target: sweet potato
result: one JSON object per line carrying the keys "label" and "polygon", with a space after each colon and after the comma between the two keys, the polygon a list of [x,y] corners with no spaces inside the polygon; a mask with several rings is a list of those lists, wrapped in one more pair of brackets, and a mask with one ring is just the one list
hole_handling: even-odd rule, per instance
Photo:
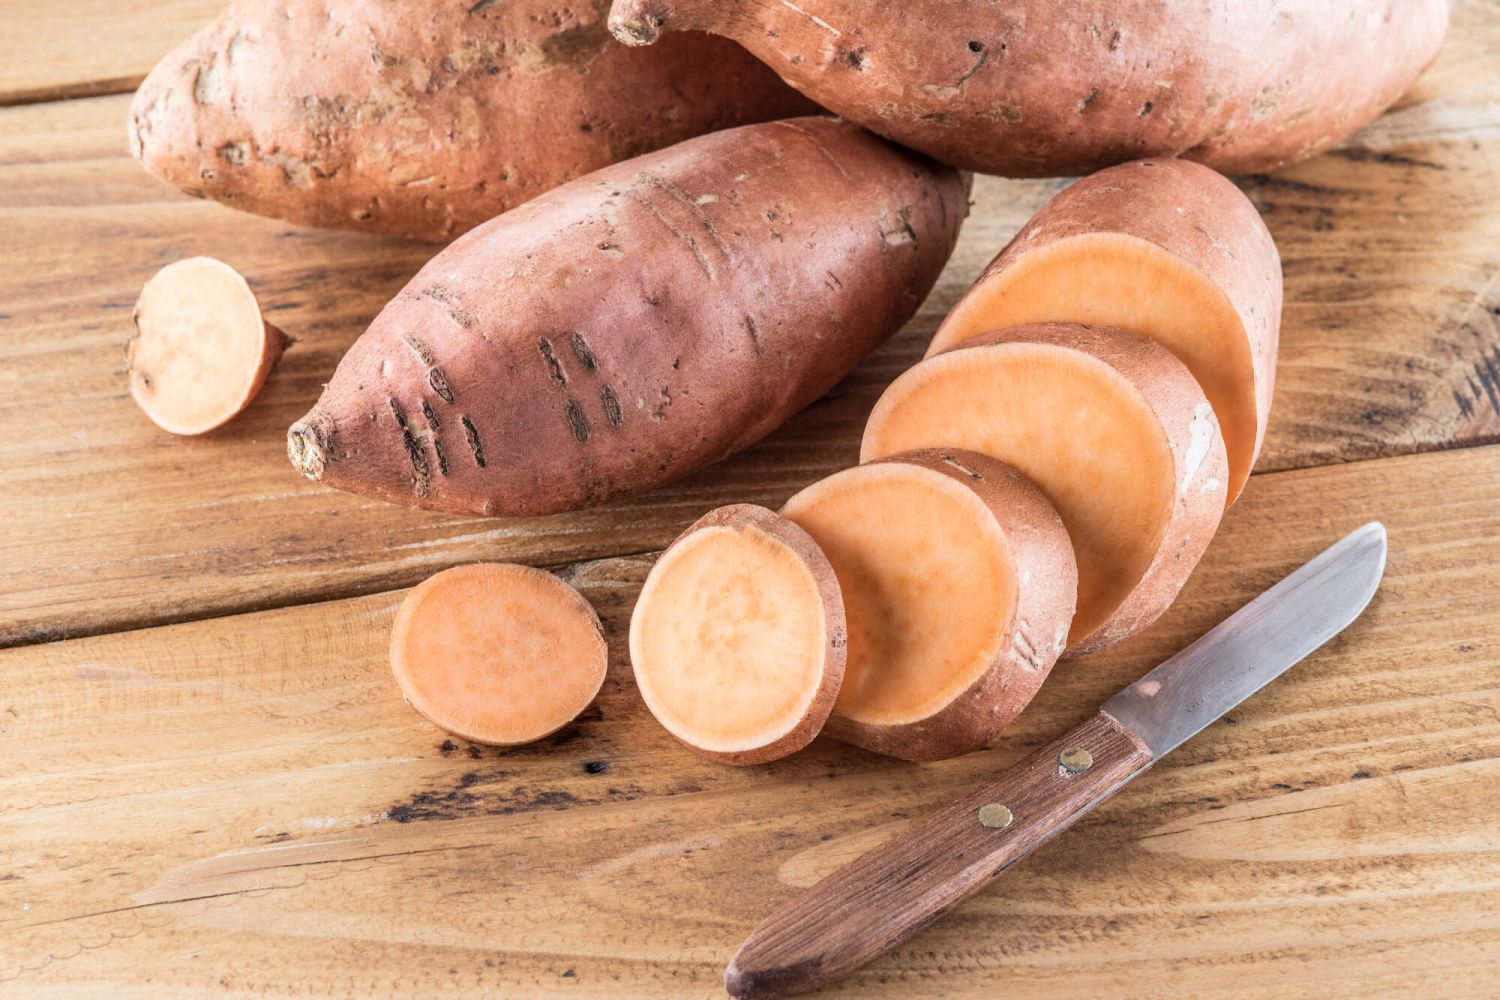
{"label": "sweet potato", "polygon": [[750,445],[835,384],[855,363],[912,315],[950,254],[966,207],[967,177],[840,121],[814,116],[710,134],[579,179],[481,226],[438,254],[376,319],[343,359],[316,407],[289,431],[289,456],[303,474],[340,489],[429,509],[497,515],[540,514],[575,509],[657,486]]}
{"label": "sweet potato", "polygon": [[807,530],[833,565],[844,601],[849,640],[844,682],[825,730],[831,736],[881,753],[911,760],[933,760],[983,748],[1030,701],[1063,649],[1077,594],[1077,572],[1068,536],[1056,512],[1033,484],[999,461],[971,452],[915,451],[837,473],[802,490],[788,501],[781,513]]}
{"label": "sweet potato", "polygon": [[1070,653],[1087,653],[1118,643],[1151,624],[1173,601],[1214,534],[1223,512],[1228,460],[1213,411],[1188,369],[1164,347],[1120,331],[1065,324],[1042,324],[996,331],[923,361],[900,376],[877,401],[864,433],[860,457],[867,461],[922,447],[965,448],[1001,459],[1033,480],[1056,508],[1071,538],[1078,565],[1077,611],[1068,638]]}
{"label": "sweet potato", "polygon": [[630,629],[631,658],[638,688],[651,713],[680,741],[708,757],[732,764],[755,764],[777,759],[802,748],[818,734],[832,707],[844,673],[846,640],[843,604],[832,567],[813,539],[795,524],[763,508],[740,503],[709,512],[679,537],[652,568],[633,612]]}
{"label": "sweet potato", "polygon": [[129,117],[133,153],[149,171],[183,190],[250,211],[310,225],[446,240],[552,187],[601,167],[708,131],[814,111],[814,107],[734,43],[701,35],[680,37],[658,53],[633,52],[611,40],[605,25],[606,0],[567,5],[551,0],[369,2],[365,0],[234,0],[218,19],[166,56],[138,90]]}
{"label": "sweet potato", "polygon": [[626,44],[651,44],[665,31],[707,30],[738,41],[820,105],[908,146],[965,169],[1016,176],[1076,175],[1137,157],[1181,155],[1233,174],[1261,171],[1311,155],[1349,135],[1395,101],[1434,57],[1448,28],[1448,0],[1216,0],[1194,3],[1033,0],[929,0],[900,4],[871,4],[862,0],[614,0],[609,27]]}
{"label": "sweet potato", "polygon": [[227,264],[213,258],[197,257],[174,262],[158,271],[143,287],[132,316],[136,332],[127,345],[127,369],[131,396],[154,423],[173,434],[195,435],[217,428],[242,411],[257,394],[288,341],[281,331],[263,319],[257,300],[243,277]]}
{"label": "sweet potato", "polygon": [[497,745],[520,745],[550,735],[574,719],[596,697],[606,675],[607,649],[596,613],[579,592],[548,572],[515,564],[479,563],[450,568],[432,576],[411,591],[400,606],[392,631],[390,654],[393,671],[408,703],[438,727],[473,742]]}
{"label": "sweet potato", "polygon": [[947,317],[932,340],[929,357],[971,337],[1011,325],[1047,322],[1072,322],[1120,328],[1165,345],[1190,368],[1212,405],[1225,438],[1231,467],[1226,502],[1236,499],[1250,474],[1263,439],[1271,405],[1282,308],[1282,272],[1276,246],[1254,206],[1230,181],[1206,167],[1179,160],[1144,160],[1107,169],[1078,182],[1052,199],[991,263]]}

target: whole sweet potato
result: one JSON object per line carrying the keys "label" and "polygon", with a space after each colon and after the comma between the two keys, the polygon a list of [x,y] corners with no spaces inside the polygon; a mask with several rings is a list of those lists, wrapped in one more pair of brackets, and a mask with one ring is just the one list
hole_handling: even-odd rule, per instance
{"label": "whole sweet potato", "polygon": [[958,167],[1013,176],[1079,175],[1118,162],[1152,156],[1183,156],[1231,174],[1261,171],[1317,153],[1366,124],[1401,95],[1437,53],[1448,26],[1449,0],[1005,0],[921,0],[900,4],[873,4],[860,0],[614,0],[609,26],[627,44],[649,44],[666,31],[705,30],[739,41],[817,103],[892,139]]}
{"label": "whole sweet potato", "polygon": [[711,463],[759,439],[834,385],[867,353],[908,319],[931,287],[953,248],[966,207],[968,177],[842,121],[812,116],[713,133],[583,177],[480,226],[437,255],[384,310],[344,357],[316,407],[289,430],[289,456],[304,475],[351,492],[430,509],[498,515],[540,514],[580,508],[658,485]]}
{"label": "whole sweet potato", "polygon": [[254,212],[305,224],[446,240],[556,185],[608,164],[709,131],[812,111],[812,106],[734,43],[703,35],[681,37],[659,52],[633,52],[610,39],[604,20],[608,0],[567,4],[551,0],[401,0],[235,0],[219,18],[162,59],[137,92],[129,118],[133,154],[153,173],[185,191]]}

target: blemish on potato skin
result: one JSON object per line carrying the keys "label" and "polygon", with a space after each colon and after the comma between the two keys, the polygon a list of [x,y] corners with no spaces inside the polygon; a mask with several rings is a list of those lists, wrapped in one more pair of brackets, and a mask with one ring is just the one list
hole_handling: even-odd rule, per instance
{"label": "blemish on potato skin", "polygon": [[570,397],[565,403],[565,412],[568,423],[575,439],[581,443],[587,442],[590,432],[590,426],[582,409],[576,400]]}
{"label": "blemish on potato skin", "polygon": [[552,344],[545,336],[538,339],[538,347],[547,365],[550,377],[557,386],[564,387],[567,383],[567,378],[559,360],[554,353]]}

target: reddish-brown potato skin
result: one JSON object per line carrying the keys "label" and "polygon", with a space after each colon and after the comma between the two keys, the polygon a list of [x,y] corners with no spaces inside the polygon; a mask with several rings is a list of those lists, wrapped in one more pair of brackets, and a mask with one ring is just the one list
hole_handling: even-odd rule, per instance
{"label": "reddish-brown potato skin", "polygon": [[289,455],[303,474],[349,492],[435,510],[496,515],[542,514],[577,509],[653,488],[748,446],[825,392],[915,312],[953,248],[967,205],[968,177],[833,118],[814,117],[754,125],[704,136],[579,179],[474,230],[437,255],[386,308],[346,354],[316,407],[289,433]]}
{"label": "reddish-brown potato skin", "polygon": [[964,342],[951,350],[960,351],[1013,342],[1044,344],[1084,353],[1109,365],[1127,379],[1161,420],[1180,477],[1193,439],[1192,427],[1196,414],[1205,411],[1214,428],[1204,454],[1194,467],[1192,478],[1174,490],[1174,504],[1153,560],[1125,601],[1095,630],[1066,649],[1068,657],[1083,656],[1121,643],[1151,625],[1170,607],[1216,533],[1225,508],[1217,492],[1206,494],[1201,487],[1213,480],[1226,483],[1228,466],[1224,444],[1201,388],[1186,367],[1167,349],[1122,331],[1079,324],[1029,324],[1002,329]]}
{"label": "reddish-brown potato skin", "polygon": [[814,107],[731,41],[699,34],[675,39],[659,52],[634,52],[610,39],[605,23],[606,0],[561,5],[553,0],[368,2],[364,0],[235,0],[218,19],[163,58],[139,89],[129,114],[132,152],[150,172],[189,193],[298,223],[446,241],[552,187],[601,167],[708,131],[815,111]]}
{"label": "reddish-brown potato skin", "polygon": [[697,531],[714,527],[725,527],[738,532],[759,531],[774,537],[788,546],[799,558],[813,576],[821,598],[825,625],[824,671],[821,683],[801,723],[775,741],[752,750],[728,753],[708,750],[689,743],[684,744],[700,755],[721,763],[743,766],[764,763],[784,757],[805,747],[819,734],[832,709],[841,685],[846,664],[847,634],[843,601],[836,577],[823,551],[804,529],[771,510],[751,504],[732,504],[710,511],[689,527],[673,542],[674,546]]}
{"label": "reddish-brown potato skin", "polygon": [[1064,239],[1082,235],[1116,233],[1136,237],[1173,254],[1199,271],[1231,301],[1243,324],[1250,347],[1258,417],[1251,466],[1262,445],[1273,396],[1283,302],[1283,276],[1279,252],[1259,212],[1239,188],[1222,175],[1197,163],[1172,159],[1151,159],[1121,164],[1084,178],[1052,198],[992,261],[939,327],[927,356],[953,346],[946,341],[945,330],[959,325],[969,304],[988,282],[1029,254]]}
{"label": "reddish-brown potato skin", "polygon": [[1259,172],[1309,156],[1351,134],[1395,101],[1435,57],[1449,24],[1448,0],[1137,0],[1128,4],[1110,0],[929,0],[903,4],[873,4],[863,0],[798,0],[797,4],[735,0],[614,0],[609,27],[627,44],[648,44],[667,31],[704,29],[738,41],[820,105],[904,144],[965,169],[1015,176],[1077,175],[1141,156],[1184,156],[1228,173]]}
{"label": "reddish-brown potato skin", "polygon": [[1077,568],[1069,536],[1052,504],[1029,479],[1001,461],[978,453],[956,449],[926,449],[901,453],[879,461],[920,466],[949,476],[972,490],[990,510],[1002,530],[1018,582],[1017,601],[1008,632],[1013,637],[988,668],[968,689],[927,719],[902,725],[868,725],[833,713],[823,731],[836,739],[896,758],[917,761],[944,759],[984,748],[1025,708],[1036,694],[1064,648],[1077,597]]}

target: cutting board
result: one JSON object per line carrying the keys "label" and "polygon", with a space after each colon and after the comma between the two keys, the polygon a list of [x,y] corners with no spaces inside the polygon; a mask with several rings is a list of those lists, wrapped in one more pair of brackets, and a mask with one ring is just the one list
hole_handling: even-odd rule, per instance
{"label": "cutting board", "polygon": [[[897,763],[825,740],[772,766],[734,770],[694,758],[651,721],[635,694],[621,637],[652,557],[703,510],[730,500],[776,505],[808,482],[856,460],[860,425],[881,388],[919,357],[937,322],[1011,233],[1065,182],[980,179],[960,246],[919,316],[837,389],[757,447],[679,484],[592,512],[493,522],[408,511],[334,493],[298,478],[284,459],[284,428],[310,405],[345,347],[432,251],[419,244],[296,228],[184,197],[152,180],[127,157],[126,95],[156,58],[218,6],[201,0],[68,2],[7,11],[0,49],[0,740],[0,997],[713,996],[732,949],[770,907],[1083,718],[1101,701],[1360,521],[1384,519],[1393,546],[1386,584],[1358,624],[966,905],[826,995],[842,997],[1476,997],[1500,994],[1500,209],[1500,1],[1461,0],[1445,53],[1395,109],[1334,152],[1243,184],[1279,240],[1288,297],[1273,419],[1257,473],[1173,610],[1126,647],[1058,667],[1034,704],[989,751],[930,765]],[[611,638],[610,674],[598,701],[579,722],[536,746],[502,751],[447,738],[403,705],[385,662],[388,627],[405,588],[447,564],[501,558],[554,568],[595,602]],[[123,350],[139,285],[163,263],[199,253],[222,257],[249,275],[275,323],[297,339],[255,405],[223,431],[187,441],[158,433],[128,400]]]}

